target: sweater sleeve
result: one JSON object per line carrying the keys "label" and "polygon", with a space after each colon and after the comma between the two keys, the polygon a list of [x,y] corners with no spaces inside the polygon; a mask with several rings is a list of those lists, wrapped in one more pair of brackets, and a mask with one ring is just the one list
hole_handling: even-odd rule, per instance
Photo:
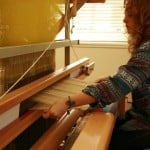
{"label": "sweater sleeve", "polygon": [[142,87],[146,80],[150,78],[150,42],[146,44],[141,46],[137,51],[129,60],[127,64],[125,65],[120,66],[117,72],[114,76],[110,77],[107,78],[107,79],[100,82],[96,84],[90,85],[83,89],[83,92],[89,95],[94,97],[97,101],[96,105],[100,107],[104,107],[107,105],[120,100],[127,94],[138,88]]}

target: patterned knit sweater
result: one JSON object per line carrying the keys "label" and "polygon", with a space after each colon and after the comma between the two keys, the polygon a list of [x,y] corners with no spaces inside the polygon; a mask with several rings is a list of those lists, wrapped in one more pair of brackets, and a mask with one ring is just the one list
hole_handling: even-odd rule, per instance
{"label": "patterned knit sweater", "polygon": [[98,107],[104,107],[107,105],[120,100],[127,94],[131,92],[132,94],[132,105],[131,109],[126,112],[121,116],[119,118],[123,123],[120,127],[121,129],[126,130],[145,130],[150,129],[150,41],[149,41],[140,46],[135,54],[131,57],[126,65],[123,65],[119,67],[118,71],[114,76],[110,77],[107,78],[107,79],[95,84],[87,86],[83,91],[83,92],[92,96],[97,100],[97,103],[96,103]]}

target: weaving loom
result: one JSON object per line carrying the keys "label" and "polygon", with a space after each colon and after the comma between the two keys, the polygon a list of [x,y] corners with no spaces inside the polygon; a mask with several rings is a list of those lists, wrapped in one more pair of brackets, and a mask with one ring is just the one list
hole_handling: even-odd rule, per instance
{"label": "weaving loom", "polygon": [[[69,40],[53,42],[49,43],[48,42],[53,40],[55,36],[62,28],[64,25],[68,29],[67,25],[65,25],[65,15],[63,14],[70,12],[67,10],[65,11],[60,9],[57,4],[60,4],[67,8],[66,6],[68,1],[58,0],[54,2],[48,1],[32,0],[29,5],[32,6],[36,3],[37,5],[36,9],[30,8],[28,4],[22,0],[16,1],[18,0],[13,1],[18,7],[15,14],[10,17],[15,5],[12,5],[11,0],[4,0],[0,2],[1,15],[0,13],[0,42],[1,46],[0,51],[0,88],[0,93],[1,97],[0,102],[0,117],[12,108],[19,104],[19,116],[9,123],[1,128],[0,133],[0,149],[9,150],[25,150],[29,149],[34,150],[55,150],[64,149],[81,150],[85,149],[94,150],[103,150],[107,149],[115,120],[116,109],[117,105],[111,106],[104,112],[94,111],[96,112],[87,112],[87,106],[73,109],[70,114],[71,115],[64,114],[60,120],[56,121],[51,119],[49,120],[45,120],[41,117],[43,108],[49,107],[57,100],[62,97],[74,94],[82,90],[88,83],[78,79],[70,78],[69,75],[76,71],[78,75],[87,74],[93,69],[94,63],[90,63],[89,58],[84,58],[71,64],[68,64],[70,58],[65,58],[66,63],[64,68],[55,71],[55,49],[61,47],[65,47],[65,51],[68,52],[69,48],[72,44],[78,44],[78,41],[74,41],[70,42]],[[22,22],[25,23],[24,18],[30,16],[29,20],[34,19],[35,22],[30,24],[27,22],[26,27],[23,26],[19,28],[18,32],[16,34],[13,24],[18,25],[18,20],[13,18],[16,14],[20,17],[18,12],[27,9],[29,14],[23,17]],[[78,9],[80,9],[85,2],[95,3],[96,2],[105,2],[102,0],[73,0],[69,2],[73,5],[68,5],[71,11],[67,18],[69,20],[71,16],[75,16]],[[42,57],[39,60],[23,77],[16,85],[10,88],[15,82],[32,64],[41,54],[42,53]],[[32,24],[37,24],[38,18],[33,17],[41,10],[45,10],[39,15],[45,21],[41,20],[48,26],[40,25],[31,28]],[[3,13],[5,12],[8,5],[10,5],[9,16],[13,21],[13,19],[17,22],[8,25],[8,18]],[[54,19],[52,24],[49,19],[50,19]],[[67,32],[66,38],[68,39],[69,35]],[[90,140],[90,146],[86,144]],[[53,16],[54,17],[46,16],[44,14]],[[26,33],[26,28],[30,32]],[[91,122],[93,127],[91,132]],[[37,37],[37,28],[39,32]],[[43,49],[47,50],[43,53]],[[94,136],[97,138],[93,140]],[[25,7],[19,7],[23,5]]]}

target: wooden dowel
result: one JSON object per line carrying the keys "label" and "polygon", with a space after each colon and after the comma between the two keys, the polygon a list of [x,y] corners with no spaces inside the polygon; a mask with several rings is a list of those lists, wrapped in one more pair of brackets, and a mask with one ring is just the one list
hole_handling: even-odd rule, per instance
{"label": "wooden dowel", "polygon": [[58,148],[59,148],[62,141],[66,136],[67,134],[76,122],[81,115],[82,113],[83,112],[79,109],[73,109],[70,113],[70,115],[66,115],[66,114],[57,122],[49,129],[47,131],[30,149],[31,150],[58,150]]}
{"label": "wooden dowel", "polygon": [[19,118],[17,119],[7,126],[0,130],[0,149],[2,149],[6,146],[13,140],[28,127],[39,118],[40,118],[42,113],[40,112],[42,111],[37,111],[33,110],[35,111],[31,110],[33,111],[29,111]]}

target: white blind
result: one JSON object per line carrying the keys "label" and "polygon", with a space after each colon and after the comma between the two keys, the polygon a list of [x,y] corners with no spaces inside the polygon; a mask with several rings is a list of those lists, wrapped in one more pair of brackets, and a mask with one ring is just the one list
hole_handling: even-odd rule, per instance
{"label": "white blind", "polygon": [[123,21],[124,15],[124,11],[123,6],[124,0],[106,0],[106,2],[104,3],[87,3],[77,12],[77,16],[73,18],[72,22],[70,23],[74,25],[73,32],[71,35],[71,39],[78,39],[81,41],[89,41],[93,42],[104,41],[126,41],[127,37],[126,39],[124,24]]}

